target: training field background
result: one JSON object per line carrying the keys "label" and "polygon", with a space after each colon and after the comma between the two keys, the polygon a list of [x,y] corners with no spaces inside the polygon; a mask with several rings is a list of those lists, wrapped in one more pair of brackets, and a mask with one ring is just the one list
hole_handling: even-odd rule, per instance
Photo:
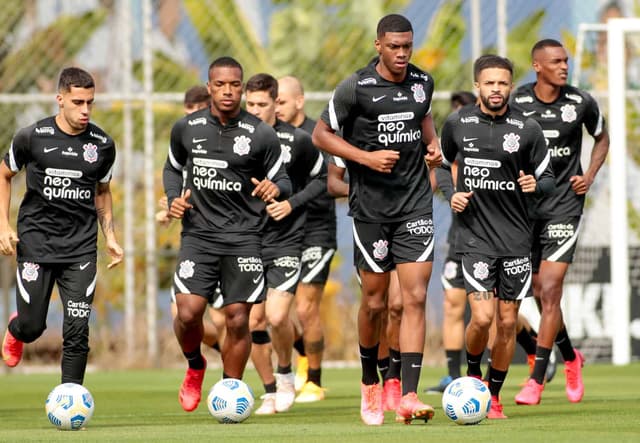
{"label": "training field background", "polygon": [[[640,442],[640,363],[623,367],[600,364],[584,366],[586,393],[580,404],[569,404],[564,393],[564,375],[560,364],[556,377],[544,390],[542,403],[537,406],[515,406],[513,399],[526,375],[526,365],[513,365],[501,394],[507,420],[484,421],[477,426],[460,426],[447,419],[441,408],[441,395],[419,394],[422,399],[436,408],[435,418],[427,424],[416,422],[410,426],[394,423],[394,413],[385,413],[385,424],[380,427],[365,426],[359,419],[359,369],[327,369],[323,371],[323,383],[328,388],[326,400],[306,405],[295,404],[289,412],[265,417],[251,416],[244,423],[233,425],[220,425],[209,415],[204,398],[196,412],[184,413],[178,403],[177,392],[183,376],[183,370],[166,370],[88,373],[84,382],[92,393],[96,404],[95,414],[85,431],[59,431],[49,424],[44,411],[45,400],[48,393],[59,381],[59,374],[10,375],[4,378],[0,390],[0,442],[46,441],[133,441],[146,442],[167,441],[266,442],[439,442],[571,442],[575,443]],[[443,372],[444,368],[424,368],[419,391],[436,381]],[[258,396],[263,392],[255,371],[248,371],[245,380]],[[211,387],[220,376],[220,369],[208,369],[204,387]]]}

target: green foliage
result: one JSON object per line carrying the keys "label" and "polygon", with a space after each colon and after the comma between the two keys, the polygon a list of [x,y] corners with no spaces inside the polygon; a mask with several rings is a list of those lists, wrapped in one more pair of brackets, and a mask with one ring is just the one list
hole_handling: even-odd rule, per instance
{"label": "green foliage", "polygon": [[63,16],[45,28],[34,33],[25,46],[9,54],[0,61],[0,91],[7,92],[24,93],[32,89],[39,80],[55,78],[61,69],[70,62],[77,53],[83,48],[93,32],[101,26],[107,17],[107,9],[96,9],[80,15],[68,16]]}

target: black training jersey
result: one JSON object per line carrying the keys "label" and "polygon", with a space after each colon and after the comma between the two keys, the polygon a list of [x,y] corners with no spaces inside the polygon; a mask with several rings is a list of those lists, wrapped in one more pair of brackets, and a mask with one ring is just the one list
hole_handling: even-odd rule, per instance
{"label": "black training jersey", "polygon": [[595,100],[587,93],[577,88],[568,85],[561,88],[559,97],[553,103],[544,103],[537,98],[533,89],[536,83],[529,83],[518,88],[512,96],[511,103],[513,109],[528,117],[535,119],[540,125],[547,140],[551,158],[551,162],[556,178],[556,191],[548,196],[532,199],[532,218],[547,218],[560,215],[577,216],[582,214],[585,199],[585,195],[577,195],[572,189],[569,179],[575,175],[582,175],[581,157],[583,125],[592,136],[598,136],[603,132],[604,119]]}
{"label": "black training jersey", "polygon": [[435,85],[431,76],[410,64],[404,81],[396,83],[384,79],[376,71],[377,59],[339,84],[320,118],[335,131],[342,130],[343,138],[352,145],[369,152],[386,149],[399,151],[400,157],[390,174],[381,173],[354,162],[346,161],[350,179],[349,203],[350,213],[355,219],[367,222],[386,222],[401,221],[414,214],[430,215],[432,211],[432,192],[428,177],[428,169],[424,161],[426,151],[422,138],[422,122],[431,110],[431,100]]}
{"label": "black training jersey", "polygon": [[456,188],[459,193],[473,191],[468,207],[457,215],[459,226],[456,242],[456,252],[476,252],[492,256],[524,256],[529,254],[531,249],[531,231],[525,196],[517,181],[520,170],[535,176],[537,180],[553,179],[548,150],[540,126],[532,119],[524,119],[509,109],[501,116],[494,118],[482,112],[478,106],[467,106],[450,115],[444,125],[441,138],[442,150],[445,161],[451,165],[458,155],[457,181]]}
{"label": "black training jersey", "polygon": [[270,259],[269,252],[265,253],[265,249],[271,251],[283,243],[290,244],[294,243],[301,247],[304,234],[304,228],[306,217],[306,204],[319,196],[322,192],[326,192],[326,166],[321,154],[312,143],[310,134],[281,120],[276,120],[274,128],[280,141],[280,147],[282,154],[282,160],[291,181],[292,193],[288,200],[293,211],[286,217],[278,222],[269,217],[265,230],[262,243],[264,259]]}
{"label": "black training jersey", "polygon": [[53,115],[18,131],[4,160],[10,170],[17,173],[22,168],[26,168],[26,192],[20,207],[17,224],[18,232],[17,256],[19,261],[33,261],[39,263],[73,262],[80,258],[96,255],[97,229],[97,216],[95,204],[96,185],[110,182],[115,155],[114,141],[101,129],[91,122],[83,133],[76,135],[65,134],[57,125]]}
{"label": "black training jersey", "polygon": [[[324,184],[324,191],[317,197],[307,203],[307,219],[305,225],[305,238],[304,243],[308,245],[323,246],[336,249],[336,232],[337,226],[335,210],[335,199],[327,192],[326,177],[323,178]],[[311,135],[316,125],[315,121],[305,116],[304,122],[299,127]],[[321,150],[326,165],[328,164],[330,155]]]}
{"label": "black training jersey", "polygon": [[181,118],[172,128],[169,152],[163,175],[165,190],[169,203],[182,192],[183,174],[185,170],[185,189],[190,189],[193,208],[186,211],[183,220],[182,235],[192,236],[210,242],[213,253],[238,255],[245,254],[255,254],[260,248],[262,232],[267,219],[264,201],[250,195],[255,187],[250,178],[261,180],[266,177],[278,185],[282,193],[280,198],[286,198],[290,190],[290,184],[283,165],[279,141],[274,129],[256,117],[243,110],[224,125],[206,108]]}

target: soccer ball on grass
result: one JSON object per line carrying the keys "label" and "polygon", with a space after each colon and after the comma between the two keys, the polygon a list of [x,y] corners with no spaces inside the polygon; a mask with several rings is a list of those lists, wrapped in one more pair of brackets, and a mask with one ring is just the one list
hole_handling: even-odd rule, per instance
{"label": "soccer ball on grass", "polygon": [[71,383],[65,383],[57,386],[51,391],[46,400],[45,408],[49,421],[60,430],[77,430],[87,425],[93,414],[95,406],[93,398],[91,394],[86,388],[79,384]]}
{"label": "soccer ball on grass", "polygon": [[445,389],[442,398],[442,406],[445,413],[449,418],[458,424],[463,425],[473,425],[481,422],[486,416],[490,408],[491,402],[491,398],[490,391],[481,380],[471,377],[461,377],[453,380]]}
{"label": "soccer ball on grass", "polygon": [[216,383],[211,389],[207,398],[207,404],[210,414],[220,422],[228,424],[241,422],[248,418],[252,411],[254,404],[254,396],[249,386],[241,380],[232,378],[225,378]]}

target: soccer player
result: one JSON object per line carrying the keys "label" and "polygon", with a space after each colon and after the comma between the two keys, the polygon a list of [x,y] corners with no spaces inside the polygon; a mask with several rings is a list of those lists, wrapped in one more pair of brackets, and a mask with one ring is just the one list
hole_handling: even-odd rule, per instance
{"label": "soccer player", "polygon": [[292,188],[283,166],[278,139],[274,129],[240,108],[243,84],[243,70],[241,65],[232,57],[221,57],[210,63],[208,89],[211,96],[211,106],[183,117],[172,127],[169,152],[162,176],[172,218],[182,218],[181,245],[174,280],[177,309],[174,330],[189,367],[179,392],[179,399],[184,411],[193,411],[199,404],[206,363],[200,349],[203,333],[203,315],[219,284],[223,298],[222,307],[225,315],[226,337],[222,348],[223,376],[241,379],[250,353],[249,313],[252,305],[263,300],[265,296],[264,274],[260,252],[263,229],[267,218],[265,203],[279,197],[286,198]]}
{"label": "soccer player", "polygon": [[456,191],[451,198],[451,207],[457,214],[459,224],[455,250],[462,254],[462,270],[472,315],[466,330],[467,375],[481,378],[481,357],[487,344],[489,329],[495,317],[497,331],[492,349],[489,385],[492,401],[488,417],[494,419],[505,418],[499,396],[514,351],[517,314],[521,300],[531,295],[531,231],[524,194],[547,193],[553,190],[554,180],[544,137],[539,125],[533,119],[526,119],[509,109],[508,100],[512,85],[512,65],[509,60],[495,55],[483,55],[474,62],[474,81],[480,100],[479,105],[464,107],[449,116],[443,128],[441,142],[446,165],[458,159]]}
{"label": "soccer player", "polygon": [[[262,255],[268,291],[266,303],[254,306],[251,313],[252,324],[262,325],[262,329],[252,329],[253,336],[262,331],[266,332],[266,324],[270,325],[273,338],[273,348],[277,355],[276,386],[275,397],[268,391],[274,387],[269,380],[273,378],[272,372],[266,375],[268,379],[263,381],[267,394],[261,407],[257,410],[256,414],[266,414],[287,411],[292,405],[295,398],[294,375],[291,368],[294,337],[294,326],[290,316],[290,310],[301,273],[300,263],[306,215],[305,205],[326,191],[326,168],[322,154],[313,145],[308,133],[276,118],[276,101],[278,94],[278,81],[270,74],[257,74],[248,79],[245,90],[247,111],[274,128],[278,136],[284,165],[291,180],[292,192],[289,198],[272,202],[266,207],[270,217],[265,228],[262,243]],[[271,367],[271,362],[267,355],[262,353],[252,353],[256,367]],[[264,361],[255,361],[261,357]]]}
{"label": "soccer player", "polygon": [[[83,383],[89,350],[89,319],[96,288],[97,220],[102,228],[107,252],[111,257],[108,269],[122,262],[123,251],[116,239],[112,211],[112,198],[110,183],[116,152],[114,141],[102,129],[90,122],[95,90],[94,78],[87,72],[74,66],[61,70],[56,99],[59,110],[55,116],[48,117],[18,131],[0,167],[0,253],[7,255],[17,254],[16,312],[12,314],[2,343],[2,355],[7,366],[14,367],[21,361],[24,343],[34,342],[45,331],[48,308],[53,286],[57,284],[63,308],[61,382]],[[17,235],[8,222],[12,179],[23,167],[26,171],[27,190],[20,207],[17,223]]]}
{"label": "soccer player", "polygon": [[[295,295],[296,313],[302,327],[302,346],[298,343],[296,348],[300,354],[298,358],[295,385],[300,392],[294,402],[301,403],[315,402],[324,399],[325,393],[321,381],[321,365],[324,347],[323,327],[320,315],[320,302],[329,274],[331,262],[337,247],[336,230],[335,199],[326,190],[325,182],[325,190],[317,197],[307,202],[306,207],[307,213],[302,250],[301,271],[300,280]],[[304,91],[300,80],[293,76],[286,76],[278,79],[278,96],[276,104],[276,117],[311,134],[317,122],[304,114]],[[324,162],[328,164],[326,153]]]}
{"label": "soccer player", "polygon": [[[581,372],[584,361],[582,354],[572,346],[563,319],[561,308],[563,281],[574,255],[586,195],[605,159],[609,148],[609,139],[603,117],[595,100],[588,93],[567,84],[568,72],[568,55],[561,43],[550,38],[535,43],[531,53],[533,66],[536,73],[536,81],[522,86],[513,95],[512,106],[524,115],[534,119],[542,126],[548,143],[552,166],[556,175],[557,191],[552,195],[532,200],[532,217],[534,221],[534,240],[532,253],[534,277],[534,292],[541,302],[541,317],[538,335],[534,369],[528,382],[516,397],[516,404],[539,404],[544,386],[544,377],[554,340],[565,362],[566,394],[570,402],[580,402],[584,394],[584,386]],[[583,172],[581,164],[582,138],[583,125],[595,141],[588,169]]]}
{"label": "soccer player", "polygon": [[[404,16],[392,14],[384,17],[378,23],[375,47],[379,55],[369,64],[339,84],[316,126],[313,135],[314,144],[329,153],[346,159],[350,179],[349,202],[353,225],[355,262],[362,280],[362,298],[358,316],[358,334],[362,369],[361,390],[361,418],[367,425],[381,425],[384,420],[381,388],[377,371],[377,359],[381,317],[384,310],[390,270],[397,268],[403,306],[400,333],[402,400],[396,411],[396,420],[408,423],[415,418],[428,420],[433,416],[434,408],[421,402],[416,393],[421,370],[425,336],[425,317],[426,289],[431,274],[434,244],[432,214],[432,197],[428,167],[440,165],[441,156],[431,113],[431,99],[434,88],[433,78],[410,63],[413,41],[412,25]],[[342,129],[343,139],[334,133]]]}
{"label": "soccer player", "polygon": [[[454,211],[448,233],[449,249],[441,278],[444,289],[442,335],[448,370],[448,375],[442,378],[438,385],[425,389],[426,393],[441,393],[453,379],[460,377],[460,366],[462,350],[464,346],[464,316],[466,304],[466,295],[462,273],[461,256],[455,250],[455,241],[457,220]],[[455,189],[455,185],[451,178],[456,176],[457,165],[453,165],[451,174],[440,168],[435,169],[436,182],[446,199],[450,201]],[[477,98],[472,92],[466,91],[453,92],[450,99],[451,110],[455,111],[465,106],[474,104]]]}
{"label": "soccer player", "polygon": [[[224,315],[214,305],[217,300],[222,301],[222,296],[215,297],[214,304],[210,304],[209,313],[212,322],[203,322],[203,343],[208,346],[219,351],[221,350],[220,346],[224,333]],[[187,115],[199,110],[209,107],[211,99],[206,86],[202,85],[195,85],[185,92],[183,103],[184,114]],[[156,213],[156,221],[161,225],[165,227],[169,226],[172,220],[169,214],[166,195],[159,200],[161,210]],[[177,312],[175,294],[172,290],[170,308],[172,319],[175,319]]]}

